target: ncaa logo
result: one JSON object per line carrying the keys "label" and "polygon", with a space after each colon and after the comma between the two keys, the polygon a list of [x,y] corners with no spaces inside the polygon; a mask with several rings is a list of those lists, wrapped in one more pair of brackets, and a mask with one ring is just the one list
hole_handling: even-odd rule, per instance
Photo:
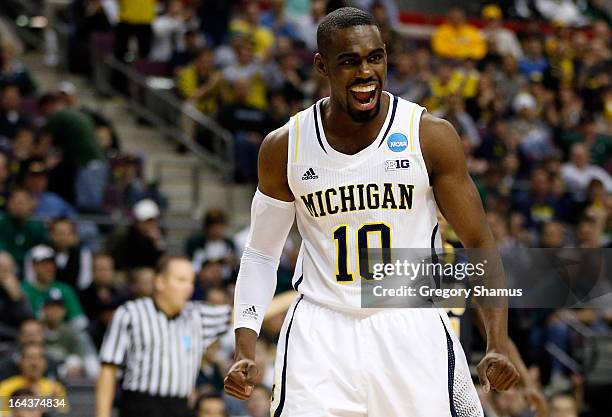
{"label": "ncaa logo", "polygon": [[387,142],[389,149],[394,152],[401,152],[405,150],[408,146],[408,140],[406,136],[401,133],[394,133],[388,137]]}

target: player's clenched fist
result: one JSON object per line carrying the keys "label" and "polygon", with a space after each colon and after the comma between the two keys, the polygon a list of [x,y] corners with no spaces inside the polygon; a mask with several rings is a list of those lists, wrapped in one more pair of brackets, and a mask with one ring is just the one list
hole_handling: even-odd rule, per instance
{"label": "player's clenched fist", "polygon": [[488,352],[478,365],[477,370],[480,381],[486,393],[492,389],[499,391],[503,391],[507,390],[516,384],[520,378],[519,374],[515,367],[510,361],[506,355],[495,352]]}
{"label": "player's clenched fist", "polygon": [[249,398],[253,390],[255,383],[255,381],[260,371],[254,361],[249,359],[243,359],[234,363],[228,372],[224,380],[224,388],[227,393],[228,394],[240,400],[245,400]]}

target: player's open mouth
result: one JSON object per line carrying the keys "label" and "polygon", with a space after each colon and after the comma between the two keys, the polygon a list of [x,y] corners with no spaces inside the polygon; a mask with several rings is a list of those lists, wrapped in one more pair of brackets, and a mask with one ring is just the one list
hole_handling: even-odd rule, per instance
{"label": "player's open mouth", "polygon": [[356,85],[350,88],[350,92],[356,104],[356,106],[359,110],[366,111],[370,110],[374,108],[376,104],[377,92],[377,84],[369,84],[367,85]]}

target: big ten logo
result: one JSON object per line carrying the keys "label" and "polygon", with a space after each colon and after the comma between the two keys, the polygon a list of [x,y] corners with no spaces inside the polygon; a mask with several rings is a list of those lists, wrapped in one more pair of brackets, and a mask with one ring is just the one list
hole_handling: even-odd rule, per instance
{"label": "big ten logo", "polygon": [[385,163],[385,171],[395,170],[408,169],[410,165],[408,159],[399,159],[395,160],[386,160]]}

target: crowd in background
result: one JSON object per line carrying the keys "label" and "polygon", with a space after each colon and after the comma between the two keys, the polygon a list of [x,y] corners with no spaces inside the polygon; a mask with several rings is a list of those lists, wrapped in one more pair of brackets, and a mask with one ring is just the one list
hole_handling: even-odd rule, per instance
{"label": "crowd in background", "polygon": [[[393,1],[361,0],[351,4],[370,10],[378,22],[387,48],[389,71],[385,89],[393,94],[424,105],[429,112],[449,120],[460,134],[470,173],[482,197],[491,229],[500,248],[599,248],[612,246],[612,20],[600,1],[541,0],[482,5],[480,15],[468,20],[462,8],[452,8],[427,39],[399,30],[399,13]],[[160,218],[166,201],[155,188],[143,182],[140,157],[122,154],[114,127],[98,113],[79,106],[74,86],[65,82],[54,92],[38,93],[34,76],[18,61],[13,44],[3,42],[0,66],[0,332],[6,354],[0,365],[0,396],[26,386],[26,379],[39,381],[40,388],[64,396],[62,384],[94,378],[97,371],[95,355],[114,310],[125,300],[152,295],[153,267],[166,248]],[[72,27],[70,66],[75,71],[88,73],[88,59],[81,59],[93,31],[113,31],[115,38],[114,55],[125,63],[140,58],[162,63],[180,98],[230,131],[234,139],[238,181],[256,182],[256,154],[266,133],[284,124],[290,116],[328,94],[326,82],[311,68],[318,22],[327,12],[345,2],[321,0],[218,1],[210,0],[130,1],[76,0],[59,12]],[[553,417],[610,415],[610,396],[586,386],[584,374],[573,372],[544,348],[550,342],[578,361],[583,340],[567,323],[570,319],[599,334],[612,332],[612,310],[510,310],[510,332],[537,382],[548,396]],[[193,403],[198,417],[267,415],[272,384],[272,359],[283,316],[281,311],[265,323],[256,358],[264,372],[252,398],[244,404],[222,394],[222,379],[232,359],[232,334],[223,338],[205,354]],[[202,230],[185,242],[185,253],[192,259],[197,276],[194,298],[217,304],[231,303],[236,272],[248,229],[231,235],[226,212],[213,208],[204,215]],[[487,417],[522,417],[531,415],[520,387],[501,394],[481,394]],[[80,213],[123,213],[133,220],[122,232],[93,231],[80,221]],[[282,258],[277,292],[288,290],[299,242],[290,241]],[[441,223],[446,245],[460,245],[450,226]],[[195,140],[208,147],[208,133],[189,130]],[[522,18],[509,24],[503,16]]]}

